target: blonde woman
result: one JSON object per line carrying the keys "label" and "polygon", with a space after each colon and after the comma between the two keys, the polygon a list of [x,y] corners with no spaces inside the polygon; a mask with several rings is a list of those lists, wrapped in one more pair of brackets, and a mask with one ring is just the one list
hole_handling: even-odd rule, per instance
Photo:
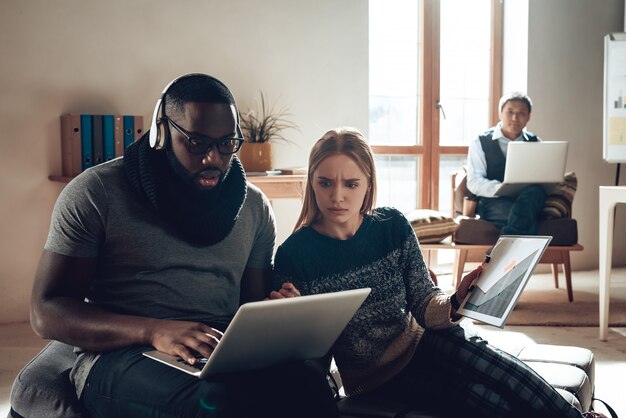
{"label": "blonde woman", "polygon": [[276,298],[331,292],[371,286],[372,292],[334,345],[332,351],[348,395],[377,391],[397,400],[451,416],[490,417],[582,417],[581,413],[566,401],[547,383],[521,361],[490,346],[477,336],[470,336],[458,323],[460,319],[455,309],[467,293],[470,284],[480,273],[480,267],[464,277],[455,294],[448,296],[435,286],[430,277],[413,230],[404,216],[393,208],[374,209],[376,190],[376,171],[371,150],[362,134],[354,129],[345,128],[328,131],[313,147],[309,157],[307,182],[303,206],[293,234],[278,248],[275,258],[275,290],[269,297]]}

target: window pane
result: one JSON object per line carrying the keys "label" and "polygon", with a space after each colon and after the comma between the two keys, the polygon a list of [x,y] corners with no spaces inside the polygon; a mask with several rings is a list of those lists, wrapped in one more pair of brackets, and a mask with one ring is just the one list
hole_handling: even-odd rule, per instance
{"label": "window pane", "polygon": [[370,96],[369,101],[370,138],[369,142],[374,145],[416,145],[416,121],[417,97],[410,97]]}
{"label": "window pane", "polygon": [[369,122],[369,142],[378,145],[413,145],[417,143],[418,121],[417,115],[419,99],[418,40],[418,2],[414,0],[369,0]]}
{"label": "window pane", "polygon": [[444,214],[448,215],[451,214],[452,204],[452,191],[451,176],[453,172],[459,170],[463,165],[467,164],[467,156],[451,156],[441,156],[440,160],[439,175],[439,211]]}
{"label": "window pane", "polygon": [[400,156],[376,155],[375,160],[377,175],[377,196],[376,207],[385,206],[392,206],[403,212],[407,212],[416,208],[419,194],[419,186],[417,181],[419,169],[419,158],[415,156]]}
{"label": "window pane", "polygon": [[441,0],[440,69],[440,100],[443,110],[440,119],[440,145],[467,145],[481,132],[489,128],[489,103],[491,68],[490,64],[491,44],[491,0]]}
{"label": "window pane", "polygon": [[[451,215],[452,199],[452,191],[451,174],[462,167],[466,162],[466,156],[441,156],[440,160],[439,179],[439,212],[446,215]],[[430,260],[437,263],[429,267],[433,268],[437,267],[439,273],[448,273],[452,270],[452,266],[454,262],[454,258],[456,254],[454,250],[437,250],[435,259]]]}

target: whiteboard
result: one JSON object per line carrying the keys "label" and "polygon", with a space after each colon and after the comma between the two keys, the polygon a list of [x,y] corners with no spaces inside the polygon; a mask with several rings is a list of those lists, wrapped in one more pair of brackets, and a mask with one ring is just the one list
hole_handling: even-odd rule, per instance
{"label": "whiteboard", "polygon": [[626,33],[610,33],[605,36],[604,89],[603,157],[607,162],[616,163],[626,162]]}

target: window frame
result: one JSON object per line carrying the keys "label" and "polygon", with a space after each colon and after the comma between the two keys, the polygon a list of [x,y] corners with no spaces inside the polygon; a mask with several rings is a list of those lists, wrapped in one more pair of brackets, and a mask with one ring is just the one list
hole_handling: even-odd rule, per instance
{"label": "window frame", "polygon": [[[417,144],[408,146],[380,145],[372,145],[373,152],[377,155],[386,156],[414,156],[421,160],[419,164],[420,169],[418,190],[420,190],[418,207],[422,208],[439,209],[439,183],[440,157],[445,156],[466,156],[468,151],[468,146],[443,146],[439,144],[439,132],[440,116],[439,105],[440,91],[439,87],[440,61],[440,0],[420,0],[420,31],[418,44],[422,45],[420,56],[420,68],[421,80],[419,80],[421,97],[418,109],[418,114],[420,130]],[[490,126],[494,125],[500,120],[497,105],[502,94],[503,70],[504,5],[502,0],[491,0],[491,70],[489,99],[490,115]]]}

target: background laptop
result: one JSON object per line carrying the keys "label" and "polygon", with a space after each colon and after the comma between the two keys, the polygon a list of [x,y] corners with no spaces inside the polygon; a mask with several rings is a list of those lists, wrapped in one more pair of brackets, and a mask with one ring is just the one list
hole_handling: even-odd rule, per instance
{"label": "background laptop", "polygon": [[291,360],[300,360],[320,358],[327,354],[331,347],[370,292],[370,287],[345,291],[290,298],[246,303],[240,307],[214,351],[204,365],[199,368],[190,365],[178,357],[169,355],[155,350],[143,353],[146,356],[185,372],[202,378],[211,374],[249,370],[266,367]]}
{"label": "background laptop", "polygon": [[502,184],[495,194],[496,196],[515,195],[525,187],[532,184],[544,184],[548,192],[557,184],[563,182],[567,157],[568,141],[542,141],[540,142],[509,142],[507,152],[504,179]]}

